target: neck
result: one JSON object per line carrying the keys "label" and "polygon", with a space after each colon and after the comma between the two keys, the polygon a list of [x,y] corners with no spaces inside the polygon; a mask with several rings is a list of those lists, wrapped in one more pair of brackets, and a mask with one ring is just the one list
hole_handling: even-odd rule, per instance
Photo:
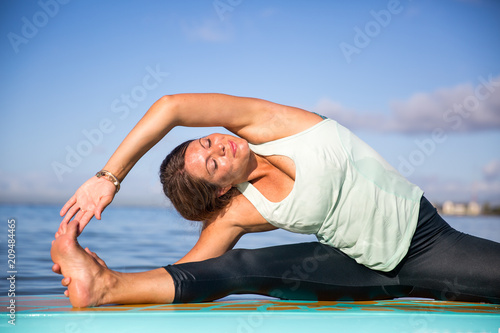
{"label": "neck", "polygon": [[253,182],[258,180],[266,176],[268,176],[274,166],[263,157],[252,152],[251,154],[247,179],[248,182]]}

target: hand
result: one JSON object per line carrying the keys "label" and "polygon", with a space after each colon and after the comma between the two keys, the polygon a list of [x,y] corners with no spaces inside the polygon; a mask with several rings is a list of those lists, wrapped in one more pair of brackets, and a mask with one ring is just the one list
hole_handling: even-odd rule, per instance
{"label": "hand", "polygon": [[74,217],[79,220],[78,235],[82,232],[94,215],[99,220],[101,219],[101,215],[104,210],[112,201],[116,192],[116,189],[113,183],[106,179],[102,178],[98,178],[94,176],[85,182],[67,202],[60,211],[60,215],[64,217],[56,234],[56,239],[59,234],[64,232],[69,221]]}

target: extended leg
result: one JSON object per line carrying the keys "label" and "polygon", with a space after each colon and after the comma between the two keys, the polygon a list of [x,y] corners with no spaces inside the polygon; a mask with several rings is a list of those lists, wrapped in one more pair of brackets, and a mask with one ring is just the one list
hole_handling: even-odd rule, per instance
{"label": "extended leg", "polygon": [[419,219],[419,223],[408,254],[396,269],[387,273],[372,270],[357,263],[338,250],[319,243],[294,244],[253,250],[233,250],[220,257],[197,263],[189,263],[164,267],[172,276],[175,286],[175,302],[185,302],[213,300],[230,294],[245,293],[262,294],[286,299],[327,300],[349,299],[354,300],[365,300],[408,296],[427,297],[444,300],[481,301],[500,303],[500,244],[461,233],[454,230],[438,215],[436,210],[427,200],[423,198]]}
{"label": "extended leg", "polygon": [[277,246],[252,250],[232,250],[220,257],[200,262],[166,266],[165,268],[173,277],[176,289],[174,302],[189,302],[214,300],[230,294],[247,293],[268,295],[284,299],[319,300],[364,300],[390,298],[404,295],[410,291],[411,287],[399,285],[398,278],[372,270],[356,262],[338,250],[316,242]]}
{"label": "extended leg", "polygon": [[104,304],[158,303],[170,303],[174,296],[174,286],[170,275],[162,268],[140,273],[121,273],[111,270],[102,262],[84,250],[77,242],[78,221],[70,221],[64,233],[59,235],[53,243],[51,251],[52,260],[60,267],[61,272],[65,278],[63,283],[68,286],[68,293],[73,307],[81,307],[96,306]]}

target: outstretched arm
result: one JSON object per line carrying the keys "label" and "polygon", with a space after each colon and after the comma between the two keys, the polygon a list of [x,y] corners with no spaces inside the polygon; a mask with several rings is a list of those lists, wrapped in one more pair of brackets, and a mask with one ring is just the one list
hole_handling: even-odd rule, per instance
{"label": "outstretched arm", "polygon": [[[103,168],[113,174],[119,181],[123,180],[138,160],[170,131],[176,126],[199,127],[221,126],[253,143],[260,143],[277,139],[298,133],[318,122],[318,116],[297,108],[277,104],[260,99],[241,97],[219,94],[177,94],[163,97],[153,104],[143,117],[126,137]],[[64,206],[60,213],[64,217],[58,233],[62,231],[73,216],[80,220],[79,233],[83,230],[93,216],[99,219],[102,212],[112,201],[115,193],[113,184],[102,178],[93,177],[83,184]]]}
{"label": "outstretched arm", "polygon": [[232,227],[222,226],[217,222],[204,226],[197,242],[189,252],[175,263],[178,264],[188,262],[195,262],[217,257],[225,253],[233,248],[244,233],[243,229],[236,227]]}
{"label": "outstretched arm", "polygon": [[233,248],[241,237],[246,233],[263,232],[278,229],[267,222],[251,203],[243,196],[239,194],[232,203],[230,209],[226,210],[224,214],[216,218],[212,221],[204,222],[204,226],[197,242],[193,248],[183,257],[176,264],[188,262],[200,261],[220,256]]}
{"label": "outstretched arm", "polygon": [[218,94],[178,94],[161,97],[147,112],[127,136],[109,160],[104,169],[110,171],[121,181],[140,158],[172,129],[177,126],[194,127],[209,127],[220,126],[253,143],[261,143],[292,135],[300,132],[318,122],[318,116],[298,108],[282,105],[259,99]]}

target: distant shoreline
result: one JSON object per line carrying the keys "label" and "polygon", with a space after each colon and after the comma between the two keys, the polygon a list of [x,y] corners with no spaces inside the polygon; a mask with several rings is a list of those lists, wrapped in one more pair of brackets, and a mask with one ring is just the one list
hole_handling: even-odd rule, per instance
{"label": "distant shoreline", "polygon": [[441,212],[439,212],[440,215],[444,217],[496,217],[500,216],[500,213],[490,214],[479,214],[475,215],[459,214],[444,214]]}
{"label": "distant shoreline", "polygon": [[[432,204],[438,210],[439,214],[443,216],[464,217],[473,217],[478,216],[482,217],[495,216],[500,216],[500,205],[491,206],[487,203],[481,206],[480,210],[472,214],[465,211],[461,211],[460,213],[452,213],[443,211],[443,204]],[[137,204],[119,203],[115,203],[108,208],[116,207],[117,208],[154,209],[164,209],[169,210],[174,209],[169,203],[159,204]],[[0,202],[0,206],[45,206],[49,207],[51,206],[61,208],[64,203],[44,202]]]}

